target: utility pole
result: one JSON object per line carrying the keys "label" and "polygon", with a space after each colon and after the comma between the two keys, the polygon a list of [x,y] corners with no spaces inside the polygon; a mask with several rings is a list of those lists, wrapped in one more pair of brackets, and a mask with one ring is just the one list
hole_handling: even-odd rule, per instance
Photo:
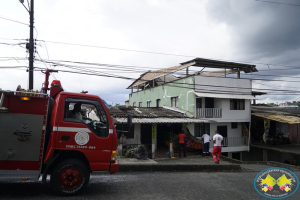
{"label": "utility pole", "polygon": [[33,35],[33,31],[34,25],[33,27],[34,21],[34,0],[31,0],[30,11],[29,10],[30,20],[30,36],[28,48],[29,52],[29,89],[33,89],[34,68],[33,67],[34,57],[35,45]]}

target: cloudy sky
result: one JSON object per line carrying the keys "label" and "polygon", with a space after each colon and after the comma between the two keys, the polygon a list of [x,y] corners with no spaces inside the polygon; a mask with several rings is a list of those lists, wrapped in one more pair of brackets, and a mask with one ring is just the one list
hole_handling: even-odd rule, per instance
{"label": "cloudy sky", "polygon": [[[252,0],[125,0],[88,0],[82,1],[76,0],[53,1],[40,0],[35,2],[35,29],[34,34],[37,41],[37,48],[36,59],[47,61],[57,62],[62,60],[74,62],[97,63],[102,65],[101,69],[91,68],[105,74],[112,74],[127,77],[136,78],[144,71],[175,66],[182,62],[198,57],[256,64],[258,71],[257,75],[251,75],[255,79],[269,79],[253,81],[253,87],[257,91],[267,92],[271,95],[259,96],[260,102],[278,102],[300,100],[298,89],[300,73],[300,28],[299,24],[300,14],[300,2],[296,0],[269,0],[278,3],[271,3]],[[0,0],[0,67],[13,66],[28,66],[28,54],[23,43],[29,36],[29,15],[25,9],[18,0]],[[51,76],[51,80],[60,79],[65,90],[75,92],[86,90],[90,93],[99,95],[109,103],[124,103],[130,91],[125,89],[133,82],[128,80],[68,73],[62,71]],[[28,74],[25,68],[12,69],[0,68],[0,88],[4,89],[15,90],[18,85],[28,89]],[[71,68],[35,61],[35,67],[43,68],[47,67],[70,72]],[[37,70],[34,74],[34,89],[40,89],[45,76]],[[105,67],[101,64],[120,65],[124,67]],[[86,71],[90,65],[75,65]],[[8,20],[15,20],[24,24],[13,22]],[[292,95],[288,95],[289,91],[278,90],[291,90]],[[246,74],[243,78],[252,78]],[[71,45],[69,44],[80,44],[86,46]],[[127,71],[123,69],[136,69]],[[290,5],[278,4],[285,3]]]}

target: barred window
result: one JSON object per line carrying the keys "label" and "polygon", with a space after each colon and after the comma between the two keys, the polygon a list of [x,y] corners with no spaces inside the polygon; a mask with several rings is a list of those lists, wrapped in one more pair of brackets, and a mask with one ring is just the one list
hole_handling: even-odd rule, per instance
{"label": "barred window", "polygon": [[210,135],[210,124],[208,123],[195,123],[194,136],[196,137],[200,137],[204,134],[206,133],[206,134]]}
{"label": "barred window", "polygon": [[245,110],[245,100],[243,99],[230,99],[230,110]]}

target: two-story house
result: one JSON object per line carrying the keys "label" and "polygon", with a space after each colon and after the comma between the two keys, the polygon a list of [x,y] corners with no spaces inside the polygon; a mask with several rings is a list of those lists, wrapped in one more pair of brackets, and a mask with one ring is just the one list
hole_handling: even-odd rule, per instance
{"label": "two-story house", "polygon": [[[183,63],[178,66],[149,72],[143,74],[127,88],[132,90],[129,96],[129,105],[137,107],[162,107],[182,111],[189,117],[208,120],[211,123],[193,123],[188,124],[189,131],[196,137],[201,137],[204,133],[208,133],[212,138],[216,129],[224,136],[223,152],[230,152],[228,156],[232,156],[231,152],[249,151],[249,144],[251,116],[251,100],[256,98],[252,94],[252,83],[250,79],[240,79],[240,72],[248,73],[257,72],[256,66],[252,65],[197,58]],[[200,70],[195,73],[189,73],[189,68],[192,67],[200,67]],[[206,68],[217,68],[223,71],[202,72]],[[174,73],[180,70],[185,70],[185,76],[175,76]],[[241,154],[235,154],[239,159]],[[213,145],[211,144],[211,151]]]}

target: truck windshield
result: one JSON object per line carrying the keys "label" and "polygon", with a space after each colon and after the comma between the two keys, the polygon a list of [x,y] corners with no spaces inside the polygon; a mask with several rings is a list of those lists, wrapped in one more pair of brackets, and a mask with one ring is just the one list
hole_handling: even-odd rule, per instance
{"label": "truck windshield", "polygon": [[64,121],[69,122],[82,123],[86,125],[99,137],[108,137],[108,124],[106,115],[101,105],[97,102],[93,103],[94,102],[84,102],[86,101],[79,102],[77,99],[76,102],[72,102],[72,100],[68,99],[66,101],[65,108]]}

